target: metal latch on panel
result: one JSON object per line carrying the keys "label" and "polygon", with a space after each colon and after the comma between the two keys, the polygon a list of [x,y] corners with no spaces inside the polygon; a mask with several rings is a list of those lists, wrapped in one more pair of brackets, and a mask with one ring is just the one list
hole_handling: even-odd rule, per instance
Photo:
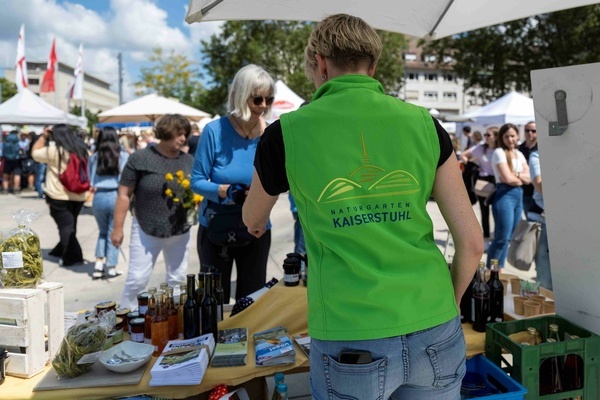
{"label": "metal latch on panel", "polygon": [[554,94],[556,105],[557,117],[557,121],[549,121],[549,136],[559,136],[563,134],[567,129],[569,124],[568,120],[566,102],[567,93],[563,90],[557,90]]}

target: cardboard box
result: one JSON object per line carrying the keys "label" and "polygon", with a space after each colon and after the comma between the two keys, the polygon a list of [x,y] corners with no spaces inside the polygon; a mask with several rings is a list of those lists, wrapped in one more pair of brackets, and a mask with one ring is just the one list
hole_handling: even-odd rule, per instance
{"label": "cardboard box", "polygon": [[24,289],[10,288],[0,289],[0,341],[0,345],[7,348],[9,356],[5,374],[25,378],[29,378],[43,371],[46,365],[54,356],[58,350],[64,335],[64,304],[63,285],[59,283],[47,283],[40,284],[36,289]]}

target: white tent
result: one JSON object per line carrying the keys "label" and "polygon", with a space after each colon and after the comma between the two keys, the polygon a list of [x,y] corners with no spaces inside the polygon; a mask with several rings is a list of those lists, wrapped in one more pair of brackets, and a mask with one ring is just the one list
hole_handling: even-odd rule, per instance
{"label": "white tent", "polygon": [[282,81],[278,80],[276,83],[276,93],[274,102],[272,106],[272,110],[271,115],[268,121],[270,123],[277,120],[281,115],[299,108],[304,101],[301,97],[294,92]]}
{"label": "white tent", "polygon": [[105,123],[108,122],[138,122],[151,121],[153,122],[161,116],[167,114],[179,114],[184,116],[193,121],[198,121],[204,118],[209,118],[212,116],[205,112],[171,99],[160,96],[156,94],[149,94],[101,113],[99,115],[99,122]]}
{"label": "white tent", "polygon": [[473,121],[479,125],[502,125],[506,123],[512,123],[518,125],[523,125],[535,119],[533,99],[529,97],[513,91],[477,110],[463,115],[462,117],[466,120]]}
{"label": "white tent", "polygon": [[87,119],[66,112],[52,105],[26,88],[25,88],[0,105],[0,123],[5,124],[22,125],[26,124],[35,125],[50,125],[64,123],[81,127],[87,126]]}
{"label": "white tent", "polygon": [[435,38],[439,38],[538,14],[597,3],[595,0],[502,0],[425,0],[416,2],[412,0],[382,0],[360,1],[336,0],[279,0],[275,1],[255,0],[190,0],[186,19],[188,23],[203,21],[228,20],[277,20],[318,21],[331,14],[344,13],[359,16],[374,27],[379,29],[422,37],[429,35]]}

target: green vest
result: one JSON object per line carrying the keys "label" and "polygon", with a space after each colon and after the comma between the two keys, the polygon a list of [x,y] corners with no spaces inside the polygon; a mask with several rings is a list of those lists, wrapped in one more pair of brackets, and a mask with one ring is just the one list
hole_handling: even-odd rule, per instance
{"label": "green vest", "polygon": [[363,75],[345,75],[330,80],[317,90],[309,104],[296,111],[281,116],[287,176],[305,235],[309,264],[308,272],[309,332],[311,337],[324,340],[367,340],[401,335],[432,327],[448,321],[458,314],[448,267],[434,240],[433,225],[426,208],[434,183],[440,152],[439,140],[431,117],[426,110],[385,95],[380,82]]}

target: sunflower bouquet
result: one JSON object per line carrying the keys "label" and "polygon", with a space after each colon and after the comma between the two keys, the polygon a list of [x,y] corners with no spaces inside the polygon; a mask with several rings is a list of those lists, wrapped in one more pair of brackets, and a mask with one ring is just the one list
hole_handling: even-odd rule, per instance
{"label": "sunflower bouquet", "polygon": [[198,218],[198,205],[203,201],[203,196],[195,193],[191,190],[190,175],[186,176],[182,170],[178,170],[175,174],[171,173],[165,173],[166,187],[164,194],[175,206],[180,206],[187,211],[188,222],[193,225],[197,224]]}

